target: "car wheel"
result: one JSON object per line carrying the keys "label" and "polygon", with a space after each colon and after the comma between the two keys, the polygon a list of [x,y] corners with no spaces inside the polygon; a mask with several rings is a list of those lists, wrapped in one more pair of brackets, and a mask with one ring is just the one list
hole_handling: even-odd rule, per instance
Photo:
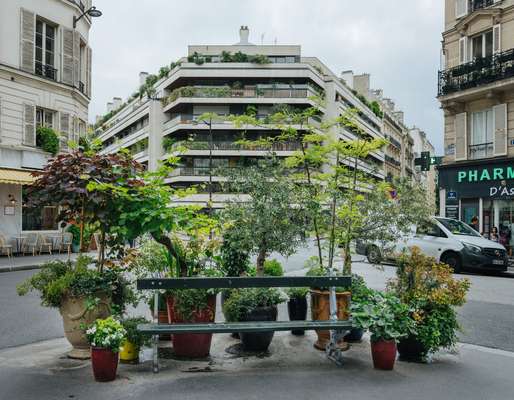
{"label": "car wheel", "polygon": [[376,246],[370,246],[367,251],[367,254],[366,254],[368,262],[372,264],[380,264],[381,260],[381,256],[379,248]]}
{"label": "car wheel", "polygon": [[447,253],[445,253],[441,258],[441,262],[448,265],[453,271],[455,273],[460,273],[461,271],[461,261],[459,255],[455,253],[451,252]]}

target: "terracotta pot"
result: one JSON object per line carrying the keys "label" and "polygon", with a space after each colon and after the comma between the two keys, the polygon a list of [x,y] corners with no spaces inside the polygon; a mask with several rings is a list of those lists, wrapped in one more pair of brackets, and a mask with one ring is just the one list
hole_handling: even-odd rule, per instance
{"label": "terracotta pot", "polygon": [[399,340],[397,347],[398,352],[400,361],[413,362],[423,362],[427,352],[423,344],[418,340],[416,336],[412,335],[405,338]]}
{"label": "terracotta pot", "polygon": [[[173,351],[176,356],[190,358],[204,358],[209,357],[212,337],[212,333],[204,334],[197,334],[188,333],[184,334],[172,334]],[[210,323],[214,322],[216,306],[216,295],[211,295],[208,299],[208,306],[204,309],[200,309],[193,312],[192,317],[186,320],[179,314],[175,308],[175,300],[173,296],[167,297],[168,316],[169,323],[197,323],[201,322]]]}
{"label": "terracotta pot", "polygon": [[395,340],[391,340],[387,341],[382,339],[380,340],[371,342],[371,348],[373,363],[375,369],[386,370],[393,370],[395,361],[396,358],[397,348]]}
{"label": "terracotta pot", "polygon": [[[324,321],[330,319],[330,308],[329,291],[311,290],[311,310],[312,320]],[[337,292],[336,296],[338,312],[338,320],[345,320],[349,318],[349,309],[351,293],[349,292]],[[318,339],[314,344],[315,348],[322,351],[325,351],[326,347],[330,340],[330,331],[318,330],[316,332]],[[348,343],[341,341],[337,346],[342,350],[347,350],[349,347]]]}
{"label": "terracotta pot", "polygon": [[86,337],[85,332],[81,327],[91,325],[97,319],[101,319],[106,318],[111,315],[111,299],[109,294],[105,293],[97,293],[92,296],[101,299],[95,308],[88,310],[86,307],[88,296],[73,297],[69,296],[64,299],[60,308],[60,312],[63,319],[64,332],[67,339],[74,348],[68,353],[68,357],[79,359],[90,359],[90,347]]}
{"label": "terracotta pot", "polygon": [[[274,331],[269,332],[240,332],[239,335],[244,351],[263,352],[267,350],[274,336]],[[240,319],[241,322],[260,321],[276,321],[278,312],[276,306],[271,306],[269,307],[260,307],[253,310]]]}
{"label": "terracotta pot", "polygon": [[[307,314],[307,300],[305,296],[301,298],[292,298],[287,302],[288,308],[288,313],[290,321],[298,321],[298,320],[302,321],[306,320]],[[304,335],[305,331],[303,330],[292,330],[291,333],[299,336]]]}
{"label": "terracotta pot", "polygon": [[118,354],[109,349],[93,347],[91,350],[92,367],[95,380],[101,382],[106,382],[115,380],[118,363]]}
{"label": "terracotta pot", "polygon": [[[168,324],[170,323],[168,315],[168,311],[164,310],[159,310],[158,313],[158,323],[161,324]],[[159,336],[159,340],[162,341],[171,341],[172,339],[172,335],[170,334],[160,334]]]}

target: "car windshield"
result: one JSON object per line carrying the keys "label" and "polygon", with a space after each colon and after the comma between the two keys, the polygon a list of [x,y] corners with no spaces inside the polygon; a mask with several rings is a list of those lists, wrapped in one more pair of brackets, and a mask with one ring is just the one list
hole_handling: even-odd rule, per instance
{"label": "car windshield", "polygon": [[479,238],[480,234],[466,224],[460,221],[452,219],[437,218],[437,220],[447,228],[452,234],[457,235],[474,236]]}

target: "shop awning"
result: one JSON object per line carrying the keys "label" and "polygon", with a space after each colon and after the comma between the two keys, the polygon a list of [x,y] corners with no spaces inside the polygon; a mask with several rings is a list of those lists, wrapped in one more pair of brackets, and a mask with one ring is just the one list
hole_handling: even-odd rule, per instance
{"label": "shop awning", "polygon": [[0,183],[12,184],[19,185],[29,185],[33,183],[37,178],[33,177],[30,171],[25,171],[12,169],[0,168]]}

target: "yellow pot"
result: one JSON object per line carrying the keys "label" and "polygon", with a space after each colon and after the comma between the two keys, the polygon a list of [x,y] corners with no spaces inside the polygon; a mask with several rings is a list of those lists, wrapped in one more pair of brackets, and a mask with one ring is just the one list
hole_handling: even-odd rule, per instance
{"label": "yellow pot", "polygon": [[128,341],[124,341],[120,349],[119,355],[121,361],[130,362],[132,362],[138,360],[139,352],[139,347],[135,346],[132,342]]}

